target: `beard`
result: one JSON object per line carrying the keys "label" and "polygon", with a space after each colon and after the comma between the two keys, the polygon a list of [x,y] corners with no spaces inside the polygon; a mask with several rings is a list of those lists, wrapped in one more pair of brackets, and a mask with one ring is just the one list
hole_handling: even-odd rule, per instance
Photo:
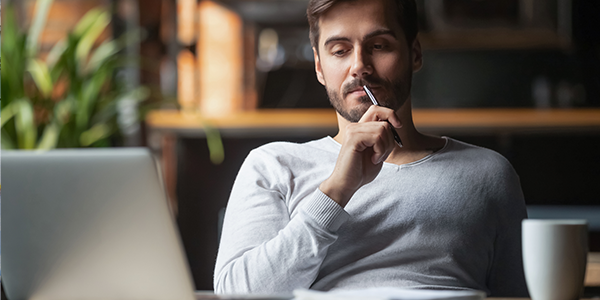
{"label": "beard", "polygon": [[381,106],[389,108],[396,111],[405,103],[410,93],[412,78],[412,70],[409,69],[406,75],[393,82],[384,79],[371,77],[357,78],[346,84],[342,88],[342,97],[336,91],[326,87],[327,93],[331,104],[338,113],[345,119],[356,124],[368,109],[373,104],[367,95],[360,97],[359,100],[360,104],[353,107],[346,107],[344,100],[351,91],[360,88],[364,85],[376,85],[381,87],[385,90],[391,92],[389,97],[377,100]]}

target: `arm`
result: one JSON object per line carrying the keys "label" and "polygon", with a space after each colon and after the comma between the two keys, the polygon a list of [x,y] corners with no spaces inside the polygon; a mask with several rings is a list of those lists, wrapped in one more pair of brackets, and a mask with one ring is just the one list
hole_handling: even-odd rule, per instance
{"label": "arm", "polygon": [[301,200],[295,212],[290,212],[285,197],[292,176],[280,167],[278,161],[262,153],[251,153],[239,172],[228,204],[215,271],[214,285],[217,293],[291,292],[294,288],[309,288],[316,278],[328,248],[337,239],[336,230],[349,217],[343,208],[355,191],[376,177],[383,163],[395,145],[386,122],[373,122],[387,119],[389,114],[399,126],[396,116],[390,109],[372,106],[358,124],[351,124],[343,144],[332,175],[311,195]]}
{"label": "arm", "polygon": [[[384,162],[394,149],[396,145],[390,132],[388,126],[392,125],[398,128],[403,126],[392,109],[372,105],[365,113],[357,123],[349,123],[340,134],[343,138],[342,146],[334,170],[329,178],[320,185],[321,190],[344,208],[356,191],[366,184],[372,181],[379,174]],[[387,120],[391,123],[385,122]]]}
{"label": "arm", "polygon": [[525,281],[522,259],[521,223],[523,219],[527,218],[527,213],[525,203],[518,176],[510,164],[507,161],[505,168],[500,173],[502,177],[497,181],[499,183],[497,190],[501,191],[498,199],[497,210],[497,223],[496,238],[494,246],[494,254],[491,269],[488,276],[488,286],[491,292],[491,297],[528,297],[528,293]]}
{"label": "arm", "polygon": [[327,252],[328,247],[337,239],[336,231],[349,217],[341,207],[318,190],[301,201],[295,212],[290,215],[284,195],[287,191],[279,184],[291,176],[279,168],[276,161],[264,153],[253,151],[241,168],[233,188],[227,208],[215,271],[214,288],[217,293],[260,293],[289,292],[297,288],[309,288],[317,276],[321,264]]}

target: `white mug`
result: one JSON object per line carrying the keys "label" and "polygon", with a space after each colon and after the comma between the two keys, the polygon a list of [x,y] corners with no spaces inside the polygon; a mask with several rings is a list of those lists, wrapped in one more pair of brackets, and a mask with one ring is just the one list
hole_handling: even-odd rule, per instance
{"label": "white mug", "polygon": [[586,268],[588,247],[588,233],[586,220],[549,220],[527,219],[522,221],[522,243],[524,272],[528,289],[532,300],[578,300],[582,293]]}

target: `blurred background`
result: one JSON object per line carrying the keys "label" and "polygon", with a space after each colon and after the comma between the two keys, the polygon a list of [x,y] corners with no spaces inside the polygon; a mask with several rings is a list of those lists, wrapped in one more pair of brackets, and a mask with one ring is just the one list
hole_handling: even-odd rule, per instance
{"label": "blurred background", "polygon": [[[250,150],[262,144],[277,140],[301,142],[336,133],[335,117],[323,88],[316,79],[305,13],[308,0],[223,0],[219,1],[177,0],[2,0],[2,148],[49,147],[149,146],[161,159],[169,198],[175,209],[197,289],[212,289],[212,276],[222,213],[239,167]],[[509,159],[520,176],[531,217],[575,217],[591,219],[590,246],[600,252],[600,64],[600,2],[595,0],[417,0],[424,59],[423,69],[414,75],[412,94],[417,126],[424,132],[448,136],[496,150]],[[519,116],[525,111],[525,119],[547,113],[561,117],[560,124],[515,126],[482,124],[469,119],[455,120],[464,111],[493,120],[497,113]],[[33,128],[38,138],[28,142],[8,118],[19,116],[30,102]],[[70,102],[81,99],[95,104],[84,121],[74,123],[80,111],[61,119]],[[14,19],[15,31],[29,34],[24,38],[7,36],[7,17]],[[418,121],[419,113],[441,116],[442,125]],[[20,44],[29,58],[14,58]],[[58,128],[54,140],[45,128]],[[37,33],[31,30],[38,23],[42,24]],[[68,130],[74,137],[61,135]],[[16,84],[9,78],[21,78]],[[100,7],[100,12],[88,13]]]}

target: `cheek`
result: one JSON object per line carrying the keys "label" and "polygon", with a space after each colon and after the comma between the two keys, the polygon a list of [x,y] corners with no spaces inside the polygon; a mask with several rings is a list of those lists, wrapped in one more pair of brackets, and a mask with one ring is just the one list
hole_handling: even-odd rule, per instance
{"label": "cheek", "polygon": [[323,76],[327,84],[331,88],[335,87],[340,85],[343,81],[345,77],[345,71],[344,65],[340,63],[326,62],[322,62],[322,70]]}
{"label": "cheek", "polygon": [[400,56],[396,55],[390,55],[388,56],[384,56],[377,60],[377,64],[375,67],[380,76],[386,78],[391,79],[391,78],[399,76],[399,74],[404,74],[407,68],[412,68],[409,60]]}

